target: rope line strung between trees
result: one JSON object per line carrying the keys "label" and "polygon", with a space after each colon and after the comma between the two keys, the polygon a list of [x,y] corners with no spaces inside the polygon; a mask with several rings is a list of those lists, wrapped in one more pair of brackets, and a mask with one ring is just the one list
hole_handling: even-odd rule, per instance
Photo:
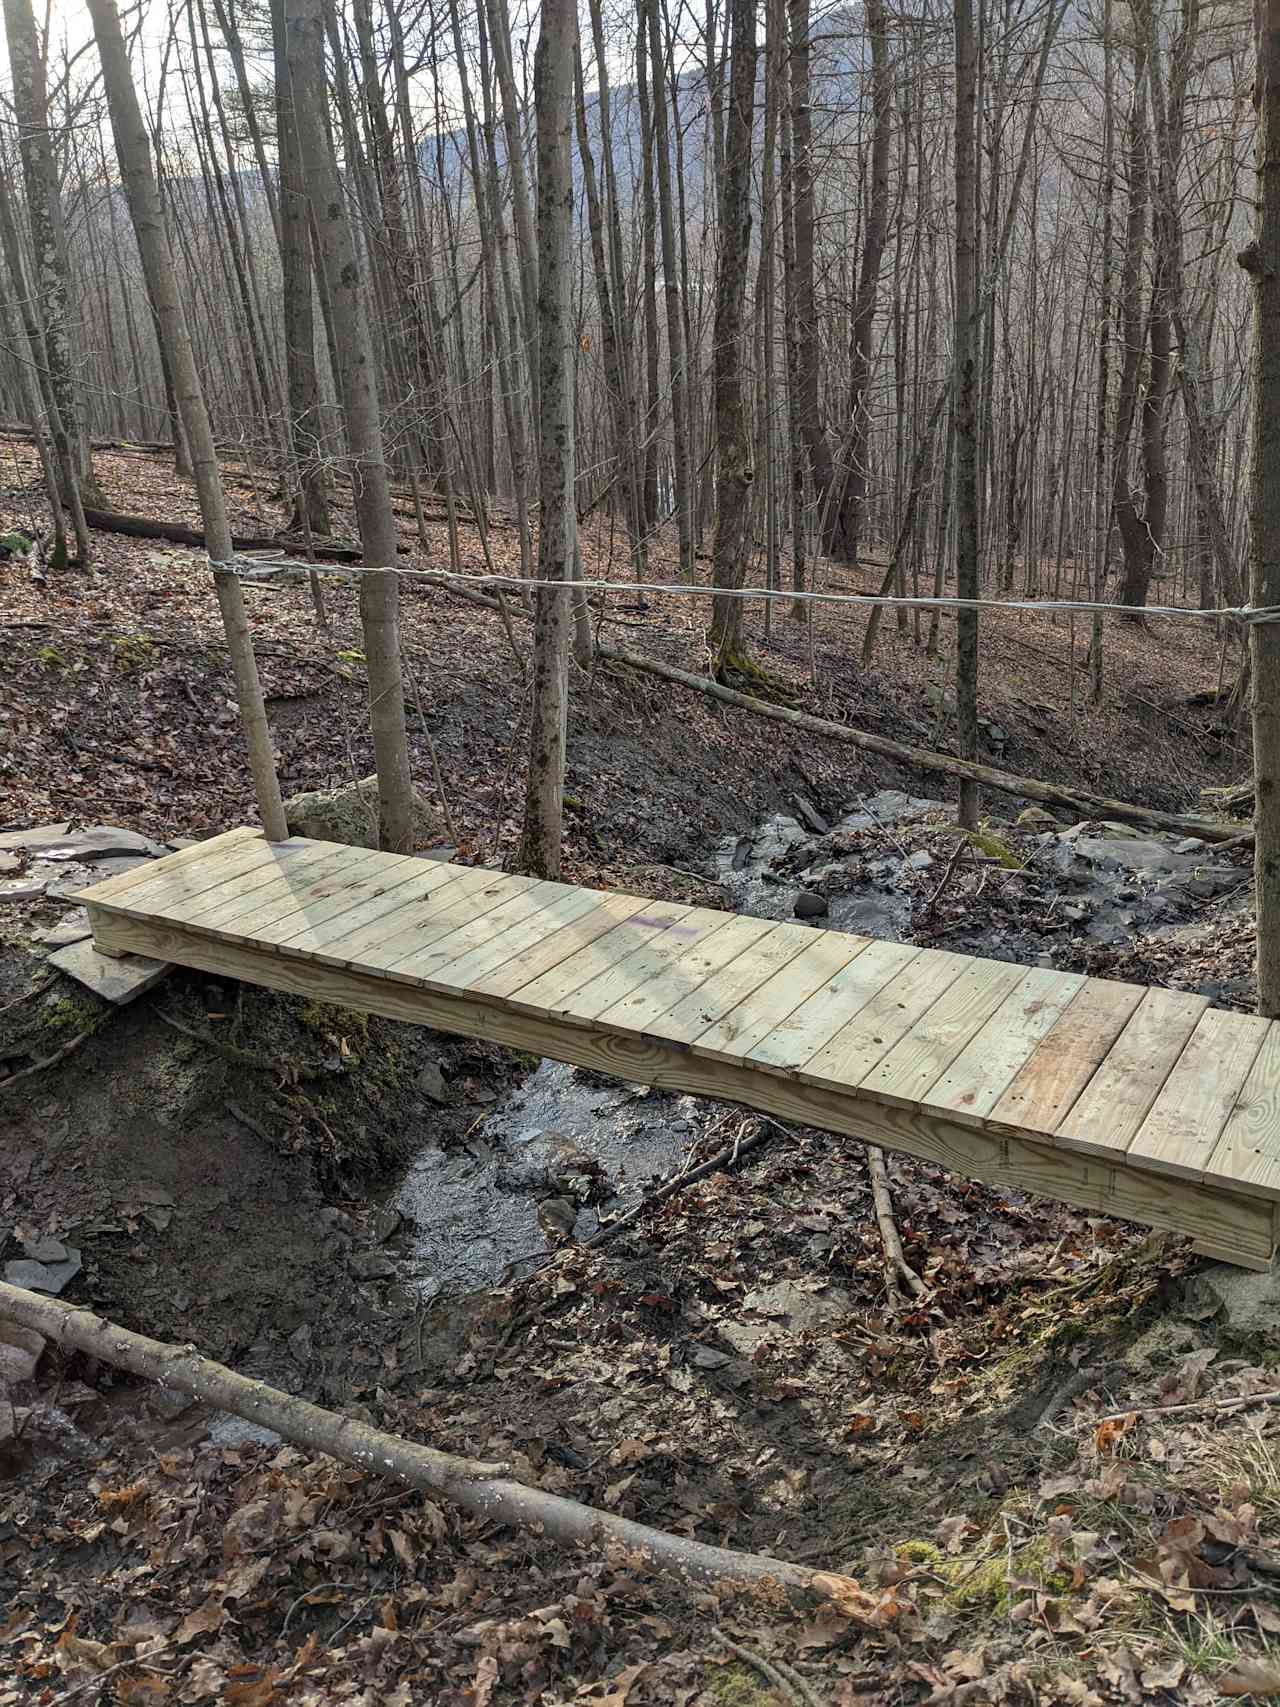
{"label": "rope line strung between trees", "polygon": [[1098,601],[1051,599],[966,599],[953,596],[919,596],[809,591],[755,587],[723,588],[712,585],[682,583],[670,584],[592,579],[550,580],[493,573],[460,574],[402,566],[340,565],[299,560],[270,554],[237,553],[229,560],[206,559],[213,573],[232,573],[245,585],[270,584],[274,579],[314,574],[345,578],[366,574],[388,574],[424,578],[436,583],[559,591],[605,591],[798,602],[923,609],[1059,612],[1095,612],[1124,616],[1210,621],[1231,620],[1245,627],[1280,622],[1280,606],[1201,608],[1152,605],[1134,606]]}

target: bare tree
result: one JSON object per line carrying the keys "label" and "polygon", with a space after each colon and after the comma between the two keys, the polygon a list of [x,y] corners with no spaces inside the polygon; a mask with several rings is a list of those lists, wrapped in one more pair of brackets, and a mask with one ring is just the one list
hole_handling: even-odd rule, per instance
{"label": "bare tree", "polygon": [[365,563],[385,572],[361,576],[360,602],[379,793],[379,842],[387,850],[405,853],[413,851],[414,817],[406,730],[398,620],[397,533],[383,445],[377,377],[363,294],[363,280],[327,120],[324,68],[324,26],[320,0],[285,0],[286,55],[291,72],[292,110],[316,240],[336,332],[339,389],[342,395],[357,514]]}
{"label": "bare tree", "polygon": [[577,21],[574,0],[543,0],[535,69],[535,106],[537,145],[537,314],[538,318],[540,523],[538,573],[545,585],[537,594],[530,744],[524,820],[518,856],[519,867],[551,879],[560,875],[567,723],[570,614],[567,585],[572,581],[576,546],[573,321],[571,244],[573,199],[570,134]]}

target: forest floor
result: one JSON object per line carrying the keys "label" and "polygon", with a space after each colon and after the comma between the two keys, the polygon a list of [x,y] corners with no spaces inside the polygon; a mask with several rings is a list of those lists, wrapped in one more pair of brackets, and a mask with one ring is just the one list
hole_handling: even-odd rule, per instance
{"label": "forest floor", "polygon": [[[776,1131],[751,1160],[692,1185],[598,1252],[566,1247],[519,1281],[433,1301],[405,1277],[392,1193],[414,1154],[430,1146],[466,1170],[480,1126],[534,1065],[508,1052],[178,973],[129,1009],[107,1011],[64,980],[48,987],[38,938],[63,907],[50,895],[0,909],[0,1058],[11,1071],[84,1044],[0,1093],[0,1260],[56,1238],[84,1263],[65,1293],[120,1321],[444,1449],[512,1462],[524,1480],[659,1527],[851,1572],[880,1598],[873,1626],[700,1593],[468,1518],[355,1471],[279,1446],[77,1356],[45,1361],[0,1410],[0,1703],[123,1702],[490,1704],[523,1702],[740,1707],[810,1700],[832,1707],[933,1702],[1194,1703],[1280,1691],[1280,1453],[1272,1409],[1227,1401],[1275,1387],[1280,1314],[1262,1277],[1224,1313],[1220,1279],[1174,1242],[891,1158],[893,1197],[908,1256],[930,1289],[918,1310],[889,1309],[863,1153],[822,1133]],[[0,827],[106,822],[162,839],[213,833],[254,816],[215,601],[199,553],[99,534],[95,569],[46,578],[0,565]],[[572,879],[715,904],[708,853],[799,796],[823,814],[886,786],[928,795],[932,780],[614,667],[573,677],[567,854]],[[1177,810],[1248,770],[1240,735],[1217,705],[1218,641],[1197,624],[1107,628],[1108,689],[1100,708],[1084,701],[1084,629],[1012,612],[983,624],[987,756],[1007,770]],[[510,852],[519,815],[525,687],[498,618],[437,588],[406,581],[403,628],[462,858],[493,861]],[[247,591],[286,794],[371,770],[354,592],[326,580],[331,628],[317,630],[305,589]],[[776,613],[767,649],[753,608],[756,657],[801,708],[927,747],[949,743],[945,673],[889,621],[871,670],[859,667],[864,615],[823,608],[810,631]],[[1091,969],[1191,988],[1211,974],[1247,1002],[1247,919],[1238,897],[1206,900],[1194,939],[1089,950]],[[706,663],[691,601],[654,595],[596,612],[603,634],[689,669]],[[96,458],[108,499],[122,511],[193,522],[192,496],[160,459],[125,451]],[[626,1118],[637,1131],[681,1115],[694,1161],[762,1123],[725,1107],[637,1094]],[[40,508],[29,449],[0,446],[0,523],[19,526]],[[977,870],[948,897],[955,928],[1004,917]],[[623,543],[593,523],[585,548],[587,576],[623,573]],[[279,525],[270,502],[235,485],[237,527]],[[422,549],[405,523],[409,564],[447,566],[443,525]],[[871,587],[872,570],[832,572],[832,585]],[[495,529],[490,549],[510,569],[513,536]],[[990,796],[992,818],[1009,821],[1022,803]],[[432,775],[415,716],[415,769]],[[465,567],[486,567],[469,529]]]}

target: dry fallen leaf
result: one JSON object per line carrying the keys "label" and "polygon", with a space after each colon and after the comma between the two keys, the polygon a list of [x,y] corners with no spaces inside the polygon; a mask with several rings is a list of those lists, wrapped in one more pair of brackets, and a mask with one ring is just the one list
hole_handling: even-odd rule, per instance
{"label": "dry fallen leaf", "polygon": [[1224,1695],[1232,1697],[1251,1695],[1267,1698],[1280,1695],[1280,1668],[1274,1664],[1250,1660],[1239,1661],[1234,1670],[1218,1681],[1218,1690]]}

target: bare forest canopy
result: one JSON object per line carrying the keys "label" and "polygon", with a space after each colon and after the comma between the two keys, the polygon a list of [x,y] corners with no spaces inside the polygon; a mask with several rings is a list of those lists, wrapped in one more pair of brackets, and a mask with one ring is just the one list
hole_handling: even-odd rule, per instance
{"label": "bare forest canopy", "polygon": [[[1251,233],[1253,36],[1248,7],[1190,0],[985,0],[976,19],[977,453],[981,560],[987,588],[1086,594],[1106,575],[1122,601],[1240,602],[1246,547],[1251,283],[1235,259]],[[754,541],[776,566],[793,535],[848,560],[868,545],[896,553],[903,590],[930,591],[952,548],[953,411],[938,404],[953,359],[955,50],[953,10],[771,0],[756,13],[741,332]],[[523,514],[533,501],[530,400],[536,384],[535,150],[532,75],[538,16],[509,17],[505,0],[454,0],[446,7],[328,0],[324,13],[329,108],[379,362],[381,414],[393,470]],[[577,509],[615,511],[640,567],[648,534],[674,519],[687,558],[713,522],[717,457],[715,312],[733,112],[728,3],[596,0],[581,15],[572,151]],[[330,303],[304,280],[318,398],[298,397],[282,245],[290,215],[269,7],[194,0],[165,17],[152,6],[132,56],[201,382],[218,441],[262,465],[347,466]],[[0,413],[29,419],[32,370],[65,366],[73,432],[147,441],[173,439],[176,411],[120,181],[96,55],[60,46],[57,9],[42,74],[67,267],[66,353],[41,349],[47,286],[19,153],[20,116],[0,108],[0,195],[12,213],[0,348]],[[306,442],[288,443],[291,406]]]}

